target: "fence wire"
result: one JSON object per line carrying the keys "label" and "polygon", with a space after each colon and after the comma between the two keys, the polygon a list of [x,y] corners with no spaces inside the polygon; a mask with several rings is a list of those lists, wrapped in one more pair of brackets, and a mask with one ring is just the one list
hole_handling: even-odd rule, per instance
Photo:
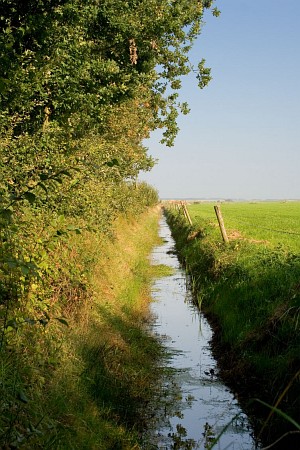
{"label": "fence wire", "polygon": [[[281,230],[270,228],[259,225],[256,222],[255,224],[253,223],[238,219],[233,219],[237,221],[237,223],[242,223],[258,228],[269,231],[278,233],[287,234],[291,235],[300,236],[300,233],[294,232],[293,231]],[[226,220],[226,215],[225,217],[225,222]]]}
{"label": "fence wire", "polygon": [[[234,220],[237,224],[241,223],[250,226],[275,233],[284,234],[295,236],[300,236],[300,233],[292,231],[282,230],[266,227],[246,221],[238,217],[237,219],[235,216]],[[186,202],[182,201],[178,202],[171,203],[171,205],[179,207],[183,207],[183,204],[186,205]],[[226,223],[227,218],[230,222],[231,219],[227,217],[226,219],[226,213],[224,219]],[[206,219],[210,219],[210,217],[206,217]],[[201,217],[201,215],[199,212],[199,217]]]}

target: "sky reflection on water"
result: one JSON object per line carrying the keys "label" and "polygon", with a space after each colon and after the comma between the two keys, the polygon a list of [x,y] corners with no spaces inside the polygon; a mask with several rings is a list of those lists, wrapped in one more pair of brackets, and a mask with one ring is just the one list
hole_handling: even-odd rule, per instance
{"label": "sky reflection on water", "polygon": [[215,445],[214,449],[248,450],[256,448],[251,434],[251,430],[247,417],[241,410],[231,391],[220,380],[217,375],[217,365],[211,353],[209,342],[212,335],[212,331],[206,319],[193,304],[191,294],[187,287],[187,279],[174,252],[174,241],[164,218],[161,218],[160,235],[163,240],[163,245],[156,247],[152,254],[152,264],[164,264],[174,269],[173,275],[158,279],[153,286],[153,301],[151,309],[156,319],[153,329],[158,336],[163,336],[164,343],[172,355],[168,364],[173,370],[172,381],[181,392],[177,396],[178,404],[175,415],[168,416],[168,410],[163,424],[160,429],[156,431],[156,448],[163,449],[179,448],[200,449],[208,448],[209,437],[216,437],[227,427],[220,439]]}

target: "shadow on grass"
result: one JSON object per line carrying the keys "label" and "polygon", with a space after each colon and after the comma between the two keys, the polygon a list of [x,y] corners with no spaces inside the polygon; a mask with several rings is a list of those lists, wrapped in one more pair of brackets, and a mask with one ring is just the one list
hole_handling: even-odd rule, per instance
{"label": "shadow on grass", "polygon": [[100,409],[113,421],[130,429],[141,431],[145,426],[151,411],[145,412],[147,406],[159,389],[159,363],[163,355],[163,350],[161,345],[154,337],[150,335],[142,324],[135,323],[129,310],[124,308],[119,316],[104,307],[100,307],[99,311],[104,322],[105,332],[101,336],[101,327],[99,331],[99,340],[92,343],[85,343],[82,348],[82,354],[86,368],[84,376],[88,382],[90,395]]}
{"label": "shadow on grass", "polygon": [[[124,428],[135,435],[136,442],[145,449],[155,448],[155,441],[159,438],[154,431],[163,426],[169,427],[169,420],[173,417],[178,417],[184,404],[180,394],[179,370],[168,366],[167,361],[173,356],[174,352],[166,347],[163,342],[149,332],[146,326],[134,320],[131,309],[124,307],[120,313],[116,314],[104,307],[99,308],[104,323],[105,335],[99,336],[99,341],[82,347],[86,369],[83,375],[85,384],[89,386],[88,391],[91,398],[106,421]],[[185,439],[175,433],[171,439],[178,440],[185,445]]]}

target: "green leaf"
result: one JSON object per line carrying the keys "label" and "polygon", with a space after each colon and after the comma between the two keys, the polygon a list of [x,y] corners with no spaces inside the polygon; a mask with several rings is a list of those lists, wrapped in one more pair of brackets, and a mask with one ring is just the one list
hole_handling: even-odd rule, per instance
{"label": "green leaf", "polygon": [[202,89],[206,86],[207,86],[210,81],[212,80],[211,73],[211,69],[206,67],[205,66],[205,59],[203,59],[199,62],[198,67],[198,73],[196,77],[198,80],[198,85],[200,89]]}
{"label": "green leaf", "polygon": [[212,12],[213,16],[218,17],[220,16],[221,12],[217,7],[216,7],[212,9]]}
{"label": "green leaf", "polygon": [[24,264],[20,264],[20,269],[23,275],[28,275],[30,273],[30,269],[29,265]]}
{"label": "green leaf", "polygon": [[10,326],[7,326],[6,328],[6,332],[9,332],[14,331],[14,328]]}
{"label": "green leaf", "polygon": [[56,232],[56,236],[61,236],[65,234],[66,234],[66,232],[62,230],[57,230]]}
{"label": "green leaf", "polygon": [[17,322],[13,319],[11,320],[9,320],[6,324],[6,328],[10,327],[14,329],[17,329],[18,327],[18,326]]}
{"label": "green leaf", "polygon": [[105,165],[109,166],[110,167],[116,166],[120,166],[119,161],[115,158],[113,159],[112,160],[105,163]]}
{"label": "green leaf", "polygon": [[78,228],[74,226],[71,225],[67,227],[67,230],[72,231],[73,231],[77,234],[82,234],[81,230]]}
{"label": "green leaf", "polygon": [[70,183],[70,187],[74,187],[75,185],[79,183],[80,180],[77,178],[75,179]]}
{"label": "green leaf", "polygon": [[45,187],[44,183],[40,182],[38,185],[48,194],[48,190],[46,186]]}
{"label": "green leaf", "polygon": [[72,175],[69,171],[65,170],[61,170],[59,173],[59,175],[65,175],[69,177],[72,177]]}
{"label": "green leaf", "polygon": [[281,416],[286,420],[292,424],[299,430],[300,430],[300,424],[288,415],[279,409],[257,398],[254,400],[265,406],[269,408],[274,412]]}
{"label": "green leaf", "polygon": [[23,391],[19,391],[17,395],[17,399],[22,402],[26,404],[26,402],[27,404],[29,400],[28,399]]}
{"label": "green leaf", "polygon": [[30,204],[33,204],[34,203],[36,199],[36,195],[31,192],[28,191],[23,194],[23,195],[25,199],[29,201]]}
{"label": "green leaf", "polygon": [[57,320],[61,323],[66,326],[69,326],[68,322],[63,318],[56,317],[56,321]]}
{"label": "green leaf", "polygon": [[13,213],[14,212],[8,209],[1,209],[0,212],[0,216],[4,218],[5,220],[10,221],[11,221]]}

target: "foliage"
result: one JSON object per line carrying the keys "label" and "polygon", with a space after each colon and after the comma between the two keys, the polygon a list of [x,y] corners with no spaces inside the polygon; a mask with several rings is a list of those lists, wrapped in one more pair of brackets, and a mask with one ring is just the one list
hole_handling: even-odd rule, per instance
{"label": "foliage", "polygon": [[1,447],[10,446],[14,448],[101,448],[133,448],[140,440],[139,432],[145,425],[146,417],[151,418],[152,411],[145,406],[159,394],[159,379],[162,350],[158,341],[149,334],[145,325],[148,319],[148,309],[147,294],[152,274],[148,257],[149,251],[157,241],[157,213],[152,210],[136,219],[131,216],[117,219],[114,224],[112,237],[85,230],[80,234],[73,233],[68,239],[68,244],[59,247],[53,257],[60,275],[59,285],[52,286],[51,294],[52,312],[56,314],[47,323],[35,324],[27,321],[20,330],[11,330],[6,345],[6,351],[0,353],[0,437]]}
{"label": "foliage", "polygon": [[[68,245],[69,236],[85,229],[109,233],[110,225],[118,214],[130,212],[133,207],[138,212],[157,201],[157,194],[145,185],[138,186],[135,182],[140,171],[150,170],[154,163],[142,143],[152,129],[165,126],[165,141],[171,146],[177,130],[176,119],[178,107],[185,110],[185,106],[177,104],[177,91],[180,87],[180,77],[192,70],[188,58],[188,51],[199,32],[204,9],[212,8],[212,1],[121,1],[41,0],[37,3],[32,1],[3,0],[0,6],[0,221],[1,228],[0,257],[1,297],[0,296],[2,345],[10,328],[17,330],[24,322],[47,324],[52,316],[49,298],[51,291],[61,280],[54,256],[60,248]],[[199,71],[207,81],[207,73],[202,62]],[[81,286],[80,276],[76,275],[75,285]],[[173,93],[167,94],[168,85]]]}
{"label": "foliage", "polygon": [[[176,134],[177,92],[180,87],[180,77],[192,70],[187,54],[199,32],[204,9],[212,7],[212,1],[194,1],[178,0],[170,2],[153,0],[149,2],[95,0],[88,2],[61,0],[40,0],[38,7],[30,0],[22,2],[8,0],[2,2],[0,12],[2,31],[0,35],[1,61],[0,81],[2,110],[1,117],[2,129],[9,130],[14,138],[27,133],[32,134],[50,127],[65,134],[67,138],[78,138],[90,131],[96,133],[103,132],[107,126],[107,119],[113,106],[136,98],[142,108],[149,108],[152,127],[167,127],[165,139],[168,144],[172,143]],[[202,61],[199,65],[199,78],[203,74],[206,80],[207,73]],[[167,96],[166,91],[168,84],[174,92]]]}
{"label": "foliage", "polygon": [[[5,0],[0,4],[0,175],[1,266],[3,323],[8,323],[8,310],[13,310],[23,297],[22,304],[35,303],[37,312],[30,311],[29,320],[48,320],[49,308],[45,302],[44,295],[51,283],[45,288],[45,279],[57,276],[51,256],[72,232],[79,233],[82,228],[95,229],[107,232],[114,218],[138,203],[140,208],[156,201],[156,195],[143,185],[144,199],[141,190],[137,191],[134,183],[140,171],[150,170],[154,163],[141,142],[156,127],[166,127],[164,140],[171,146],[177,130],[176,121],[178,107],[185,110],[184,106],[177,105],[177,91],[180,87],[180,77],[192,70],[187,55],[193,41],[199,33],[204,8],[212,8],[212,1],[195,2],[179,1],[119,1],[39,0],[38,4],[30,0],[23,1]],[[18,322],[29,319],[21,306],[18,310]],[[207,79],[207,71],[201,62],[199,69]],[[168,85],[176,93],[166,94]]]}
{"label": "foliage", "polygon": [[[147,153],[142,141],[156,128],[164,128],[164,142],[171,146],[177,133],[176,119],[179,110],[187,112],[186,105],[177,103],[181,77],[193,70],[188,58],[188,51],[199,33],[204,10],[213,8],[212,1],[162,0],[127,1],[93,0],[86,2],[79,0],[1,0],[0,5],[0,354],[3,371],[10,381],[0,385],[3,392],[0,417],[5,422],[0,427],[0,433],[6,445],[25,446],[39,434],[38,425],[43,415],[41,405],[47,394],[45,373],[53,374],[59,364],[61,347],[70,321],[92,293],[89,272],[93,271],[96,257],[79,251],[78,243],[92,233],[96,241],[101,236],[112,236],[112,225],[119,216],[138,216],[158,201],[157,193],[147,185],[137,182],[138,173],[151,169],[155,162]],[[202,62],[196,72],[203,85],[209,80],[209,73]],[[39,406],[35,409],[27,405],[28,390]],[[45,427],[52,427],[52,420],[49,416]]]}

